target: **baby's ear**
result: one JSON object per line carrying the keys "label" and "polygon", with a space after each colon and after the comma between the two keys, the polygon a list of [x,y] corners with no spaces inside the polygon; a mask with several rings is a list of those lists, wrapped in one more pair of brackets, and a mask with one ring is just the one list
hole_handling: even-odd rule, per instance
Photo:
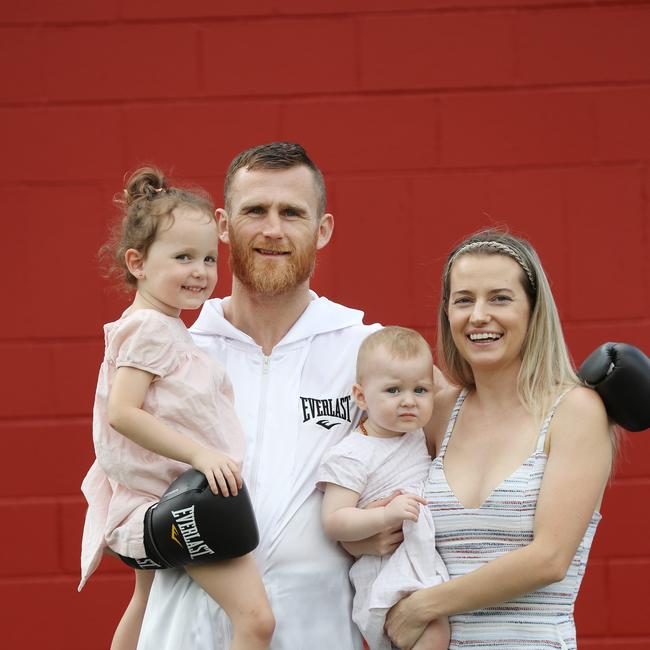
{"label": "baby's ear", "polygon": [[365,411],[367,408],[365,397],[362,386],[355,382],[352,386],[352,396],[355,402],[359,408]]}

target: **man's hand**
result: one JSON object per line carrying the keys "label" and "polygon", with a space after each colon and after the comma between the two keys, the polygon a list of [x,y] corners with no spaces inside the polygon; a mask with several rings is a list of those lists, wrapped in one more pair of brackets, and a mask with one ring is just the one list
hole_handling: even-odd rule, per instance
{"label": "man's hand", "polygon": [[418,521],[420,504],[426,505],[426,500],[420,496],[415,494],[402,494],[392,499],[385,507],[384,513],[387,527],[393,527],[400,524],[405,520]]}
{"label": "man's hand", "polygon": [[239,465],[234,461],[228,457],[210,448],[202,447],[194,454],[191,461],[191,465],[205,475],[212,491],[215,495],[221,493],[222,496],[237,495],[238,489],[242,487],[242,482]]}

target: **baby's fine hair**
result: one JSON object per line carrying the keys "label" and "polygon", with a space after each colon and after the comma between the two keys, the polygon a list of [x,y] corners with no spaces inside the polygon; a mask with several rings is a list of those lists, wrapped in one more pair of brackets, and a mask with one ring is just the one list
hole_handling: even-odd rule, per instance
{"label": "baby's fine hair", "polygon": [[370,335],[362,343],[357,354],[356,380],[359,384],[362,379],[362,369],[369,356],[380,348],[384,350],[392,357],[402,360],[409,359],[422,354],[429,357],[433,368],[433,360],[430,347],[424,338],[415,330],[398,326],[387,326]]}
{"label": "baby's fine hair", "polygon": [[99,257],[107,268],[108,275],[118,277],[125,283],[127,289],[134,288],[137,284],[137,280],[129,271],[125,261],[125,252],[130,249],[138,250],[144,257],[155,240],[161,224],[172,224],[174,219],[173,211],[179,208],[189,208],[206,214],[210,219],[214,219],[214,204],[209,194],[201,188],[182,188],[169,185],[162,171],[155,167],[149,166],[137,169],[127,180],[125,189],[114,197],[114,202],[120,210],[122,218],[113,229],[110,239],[100,248]]}

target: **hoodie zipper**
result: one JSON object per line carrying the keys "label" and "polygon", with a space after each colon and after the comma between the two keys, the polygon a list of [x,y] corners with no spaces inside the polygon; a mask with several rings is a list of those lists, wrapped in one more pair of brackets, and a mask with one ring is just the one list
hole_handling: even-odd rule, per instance
{"label": "hoodie zipper", "polygon": [[265,419],[269,378],[270,362],[270,357],[263,354],[262,357],[261,383],[256,436],[256,450],[254,464],[251,473],[251,482],[254,491],[253,494],[258,494],[258,480],[260,460],[262,455],[261,451],[263,442],[265,426]]}

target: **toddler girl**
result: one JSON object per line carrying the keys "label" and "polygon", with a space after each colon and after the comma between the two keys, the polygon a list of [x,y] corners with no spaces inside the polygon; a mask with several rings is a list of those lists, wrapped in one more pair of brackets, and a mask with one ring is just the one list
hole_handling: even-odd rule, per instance
{"label": "toddler girl", "polygon": [[[143,537],[144,513],[159,500],[171,482],[191,466],[205,475],[214,494],[235,495],[242,486],[240,468],[244,450],[244,435],[234,411],[232,388],[223,368],[195,346],[179,315],[182,309],[198,309],[211,294],[217,281],[216,265],[218,229],[210,199],[202,193],[167,186],[164,176],[154,168],[141,168],[131,176],[124,191],[122,224],[115,242],[106,246],[113,251],[115,263],[128,285],[136,290],[133,302],[117,321],[105,325],[105,355],[100,370],[93,414],[93,436],[97,458],[81,486],[89,504],[82,543],[82,587],[108,549],[136,569],[134,595],[119,624],[111,646],[113,650],[135,649],[154,572],[141,569],[154,564],[146,555]],[[252,554],[241,557],[210,564],[186,566],[186,571],[228,613],[234,628],[231,650],[266,649],[275,624]]]}
{"label": "toddler girl", "polygon": [[[367,412],[367,421],[324,454],[318,474],[318,486],[323,489],[322,520],[325,532],[332,539],[345,542],[364,539],[403,522],[404,541],[390,557],[361,556],[350,569],[350,578],[355,588],[353,616],[371,650],[388,650],[393,646],[383,632],[386,613],[396,602],[413,591],[449,580],[446,568],[436,551],[433,522],[420,493],[431,463],[421,427],[429,421],[433,410],[433,359],[427,342],[416,331],[398,327],[387,327],[367,337],[360,347],[357,360],[357,381],[352,388],[353,396],[359,407]],[[419,650],[446,650],[449,642],[449,626],[446,618],[431,622],[413,648]],[[383,507],[363,508],[372,502],[390,495],[396,491],[402,492]]]}

